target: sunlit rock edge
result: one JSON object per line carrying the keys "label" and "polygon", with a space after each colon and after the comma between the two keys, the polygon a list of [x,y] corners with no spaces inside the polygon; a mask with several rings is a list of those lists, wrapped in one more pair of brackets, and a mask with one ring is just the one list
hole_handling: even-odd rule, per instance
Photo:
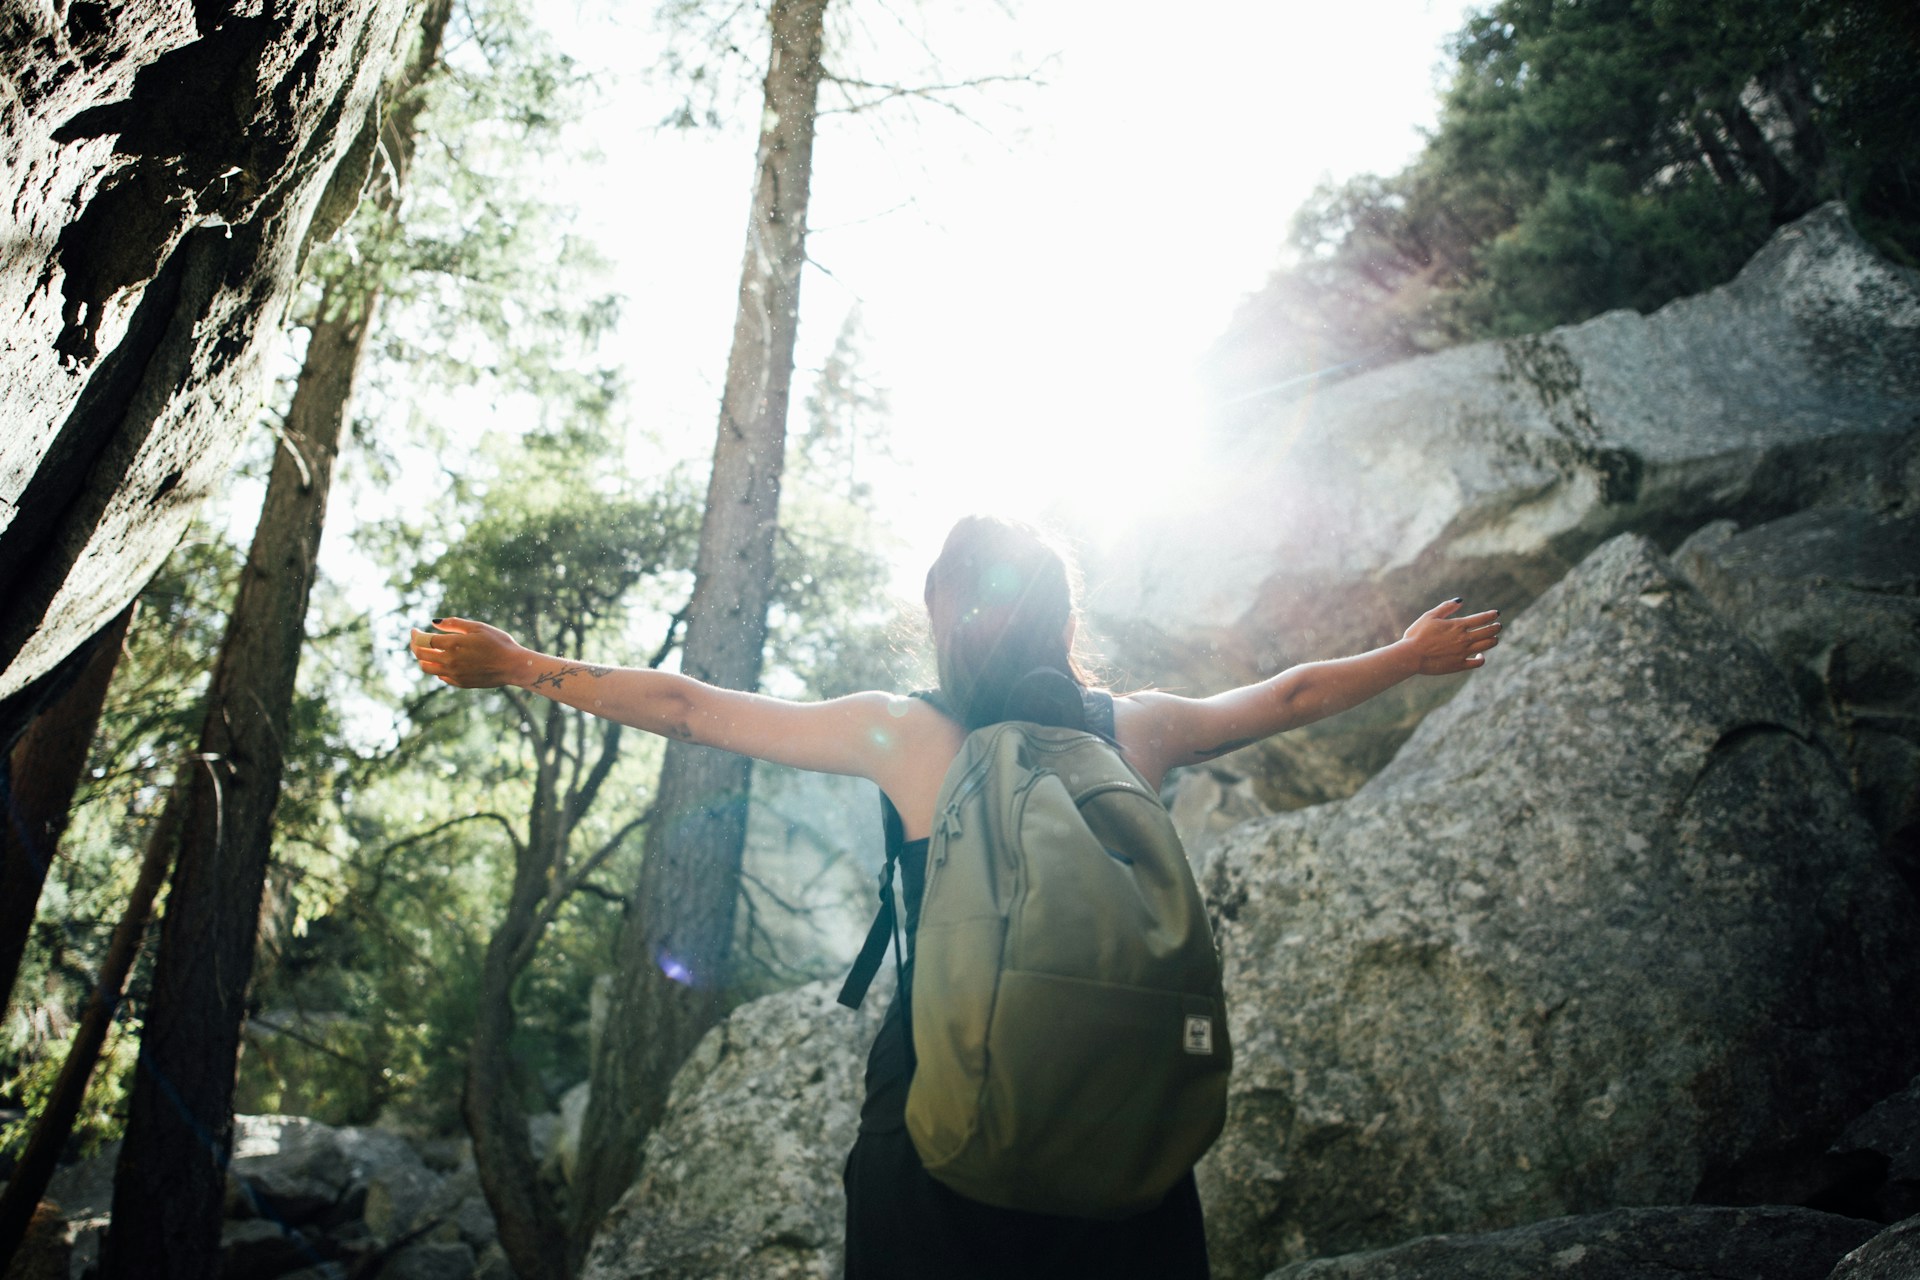
{"label": "sunlit rock edge", "polygon": [[[1420,611],[1457,594],[1471,607],[1518,611],[1605,539],[1630,530],[1651,536],[1664,550],[1715,518],[1755,524],[1813,505],[1883,506],[1913,491],[1920,468],[1920,275],[1880,259],[1831,204],[1780,230],[1732,283],[1643,316],[1623,310],[1526,338],[1485,342],[1421,357],[1278,401],[1252,429],[1185,446],[1202,457],[1191,501],[1149,521],[1088,567],[1091,621],[1120,680],[1198,694],[1270,674],[1294,662],[1341,655],[1393,639]],[[1274,810],[1351,795],[1455,686],[1426,681],[1403,687],[1351,714],[1228,757]]]}

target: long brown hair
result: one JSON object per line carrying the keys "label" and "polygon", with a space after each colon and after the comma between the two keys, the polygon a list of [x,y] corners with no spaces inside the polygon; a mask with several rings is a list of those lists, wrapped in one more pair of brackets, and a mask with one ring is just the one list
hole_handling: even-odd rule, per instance
{"label": "long brown hair", "polygon": [[1068,644],[1068,622],[1077,620],[1077,577],[1068,554],[1042,531],[1021,522],[990,516],[967,516],[956,523],[926,578],[925,599],[934,638],[941,694],[969,730],[1004,719],[1080,725],[1080,690],[1095,683]]}

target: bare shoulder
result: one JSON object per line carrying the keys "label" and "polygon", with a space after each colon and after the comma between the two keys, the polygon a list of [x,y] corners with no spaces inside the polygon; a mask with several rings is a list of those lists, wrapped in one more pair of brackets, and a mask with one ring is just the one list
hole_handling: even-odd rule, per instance
{"label": "bare shoulder", "polygon": [[879,693],[855,695],[869,701],[877,768],[871,775],[902,815],[908,839],[918,839],[930,832],[935,802],[946,773],[966,737],[965,729],[923,699],[901,695]]}
{"label": "bare shoulder", "polygon": [[1114,697],[1115,733],[1127,758],[1149,783],[1157,787],[1168,770],[1185,751],[1185,740],[1178,732],[1179,723],[1193,705],[1193,700],[1155,690]]}

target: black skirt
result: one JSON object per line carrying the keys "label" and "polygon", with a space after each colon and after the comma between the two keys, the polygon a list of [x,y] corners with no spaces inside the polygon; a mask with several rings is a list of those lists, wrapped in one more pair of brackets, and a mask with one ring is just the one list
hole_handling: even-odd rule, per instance
{"label": "black skirt", "polygon": [[1155,1209],[1120,1221],[1090,1220],[1020,1212],[985,1205],[957,1194],[927,1174],[904,1126],[905,1095],[912,1076],[912,1051],[901,999],[886,1016],[869,1057],[860,1133],[846,1163],[844,1179],[847,1198],[846,1280],[1075,1280],[1080,1277],[1120,1280],[1207,1280],[1209,1269],[1200,1204],[1190,1171]]}

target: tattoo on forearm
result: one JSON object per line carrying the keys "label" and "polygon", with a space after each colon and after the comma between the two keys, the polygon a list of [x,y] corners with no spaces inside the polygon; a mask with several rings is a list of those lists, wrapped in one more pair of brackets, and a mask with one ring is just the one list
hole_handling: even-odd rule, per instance
{"label": "tattoo on forearm", "polygon": [[606,666],[586,665],[569,665],[555,670],[542,673],[535,678],[530,687],[534,689],[546,688],[561,689],[569,676],[586,675],[596,679],[606,675],[614,669]]}
{"label": "tattoo on forearm", "polygon": [[1234,740],[1218,744],[1213,747],[1195,752],[1200,758],[1211,759],[1257,743],[1261,739],[1257,736]]}

